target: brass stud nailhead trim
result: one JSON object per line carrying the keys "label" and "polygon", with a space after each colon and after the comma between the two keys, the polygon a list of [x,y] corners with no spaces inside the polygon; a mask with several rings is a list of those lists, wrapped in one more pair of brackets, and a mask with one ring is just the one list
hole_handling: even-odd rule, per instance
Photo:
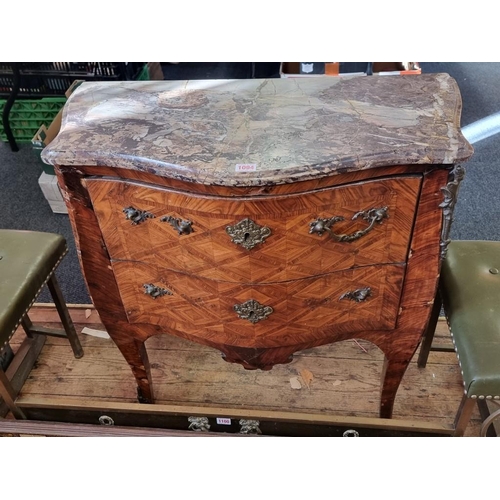
{"label": "brass stud nailhead trim", "polygon": [[25,312],[21,318],[20,318],[16,324],[7,340],[3,344],[2,348],[6,346],[12,338],[20,323],[25,314],[27,314],[36,300],[41,291],[52,275],[68,251],[67,247],[64,252],[57,261],[50,272],[47,277],[38,290],[30,304],[28,306]]}
{"label": "brass stud nailhead trim", "polygon": [[[457,358],[461,371],[462,379],[464,376],[464,374],[460,360],[460,357],[458,353],[456,344],[451,327],[449,322],[448,317],[445,316],[445,317],[453,343]],[[475,395],[471,395],[470,398],[473,399],[500,399],[500,396],[496,395],[495,396],[487,395],[489,396],[479,395],[480,396]],[[464,394],[467,395],[468,393],[467,388],[465,391],[464,389]],[[466,385],[466,383],[464,379],[463,382],[464,388]]]}

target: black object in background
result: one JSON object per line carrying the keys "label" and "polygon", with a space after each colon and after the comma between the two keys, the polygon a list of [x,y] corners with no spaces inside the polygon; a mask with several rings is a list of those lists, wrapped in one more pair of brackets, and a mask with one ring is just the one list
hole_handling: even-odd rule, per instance
{"label": "black object in background", "polygon": [[299,68],[300,74],[321,74],[321,75],[325,73],[325,63],[323,62],[300,62]]}
{"label": "black object in background", "polygon": [[165,80],[213,79],[239,79],[262,78],[279,78],[280,62],[184,62],[174,63],[162,62],[161,65]]}

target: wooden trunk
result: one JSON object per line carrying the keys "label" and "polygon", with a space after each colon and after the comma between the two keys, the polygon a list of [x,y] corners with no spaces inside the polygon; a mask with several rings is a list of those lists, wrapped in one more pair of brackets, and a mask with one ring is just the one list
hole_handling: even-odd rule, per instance
{"label": "wooden trunk", "polygon": [[[241,430],[240,419],[258,420],[263,435],[306,436],[341,436],[349,429],[359,432],[360,436],[397,436],[452,435],[454,418],[464,390],[460,370],[445,320],[438,322],[434,345],[441,348],[451,348],[451,352],[431,352],[427,367],[423,369],[417,366],[418,351],[411,361],[400,385],[392,419],[377,419],[379,402],[379,380],[384,355],[376,346],[363,340],[348,340],[298,352],[291,363],[277,366],[271,371],[247,371],[234,364],[222,363],[216,350],[168,334],[151,337],[146,344],[156,391],[156,405],[141,405],[136,402],[132,374],[112,340],[83,333],[85,327],[93,329],[90,333],[104,329],[95,310],[90,307],[70,307],[70,312],[85,352],[83,359],[75,360],[65,338],[48,337],[36,364],[24,386],[17,403],[29,417],[29,422],[43,420],[45,425],[34,424],[30,427],[17,426],[18,432],[26,434],[33,432],[48,434],[54,431],[68,435],[77,428],[52,428],[55,422],[89,425],[79,431],[86,435],[147,435],[150,428],[162,428],[164,434],[172,429],[188,431],[193,435],[201,435],[189,428],[191,415],[209,418],[210,431],[202,434],[233,435]],[[58,326],[59,318],[54,307],[35,307],[31,310],[34,323],[50,328]],[[477,408],[465,436],[480,436],[481,419]],[[25,337],[21,327],[12,340],[13,351],[18,351]],[[111,417],[116,430],[99,422],[102,416]],[[7,422],[12,433],[16,421],[6,420],[0,426],[0,435]],[[217,423],[216,417],[230,418],[230,423]]]}

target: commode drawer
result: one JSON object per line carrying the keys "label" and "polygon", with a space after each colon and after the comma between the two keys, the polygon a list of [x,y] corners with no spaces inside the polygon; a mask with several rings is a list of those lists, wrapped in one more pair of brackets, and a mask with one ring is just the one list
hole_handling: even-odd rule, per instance
{"label": "commode drawer", "polygon": [[255,285],[209,280],[171,271],[147,264],[128,262],[114,262],[113,268],[127,316],[131,323],[150,323],[164,326],[167,334],[170,328],[203,339],[217,338],[218,342],[230,345],[269,347],[297,344],[326,337],[325,330],[334,327],[336,332],[351,332],[373,330],[386,330],[395,328],[405,267],[404,265],[386,265],[372,266],[328,274],[324,276],[271,284]]}
{"label": "commode drawer", "polygon": [[210,279],[244,283],[267,283],[304,278],[360,266],[384,263],[398,263],[406,261],[410,237],[421,180],[420,176],[403,176],[314,191],[303,194],[254,198],[228,198],[190,195],[131,182],[111,180],[86,180],[106,246],[112,260],[124,260],[158,264],[165,268]]}

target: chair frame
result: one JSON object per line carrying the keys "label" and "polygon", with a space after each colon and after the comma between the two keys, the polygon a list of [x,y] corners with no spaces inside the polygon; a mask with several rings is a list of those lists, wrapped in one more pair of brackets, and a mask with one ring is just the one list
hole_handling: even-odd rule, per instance
{"label": "chair frame", "polygon": [[[80,359],[83,355],[83,350],[54,272],[52,272],[47,279],[46,283],[62,323],[63,329],[52,329],[33,325],[27,313],[19,320],[27,337],[10,362],[9,367],[4,371],[0,365],[0,395],[4,404],[0,401],[0,418],[6,417],[9,409],[16,419],[27,419],[20,408],[16,405],[15,401],[45,342],[46,336],[63,337],[68,339],[75,357]],[[6,348],[11,349],[8,343]]]}
{"label": "chair frame", "polygon": [[[455,417],[454,426],[454,436],[460,437],[464,435],[467,426],[470,420],[477,402],[483,421],[480,432],[481,437],[487,436],[496,437],[496,432],[490,427],[494,420],[500,416],[500,409],[491,414],[485,400],[469,398],[465,390]],[[443,302],[440,293],[438,289],[434,302],[428,325],[422,340],[417,364],[419,368],[425,369],[430,351],[455,352],[454,347],[444,347],[432,345]]]}

